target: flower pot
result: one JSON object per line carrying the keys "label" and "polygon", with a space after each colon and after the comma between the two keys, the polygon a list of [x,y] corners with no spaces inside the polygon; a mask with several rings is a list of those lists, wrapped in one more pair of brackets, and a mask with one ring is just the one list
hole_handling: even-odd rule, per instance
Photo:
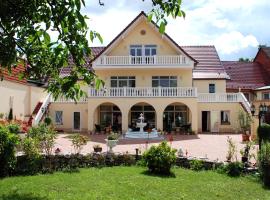
{"label": "flower pot", "polygon": [[250,135],[244,134],[242,134],[242,141],[245,142],[250,141]]}
{"label": "flower pot", "polygon": [[113,147],[115,147],[117,144],[118,140],[105,140],[107,141],[107,145],[110,149],[109,152],[112,153],[113,153],[113,149],[112,151]]}
{"label": "flower pot", "polygon": [[243,156],[241,159],[242,161],[242,163],[244,163],[248,162],[248,157]]}
{"label": "flower pot", "polygon": [[94,152],[98,153],[101,152],[102,152],[102,147],[96,147],[95,149],[94,147]]}

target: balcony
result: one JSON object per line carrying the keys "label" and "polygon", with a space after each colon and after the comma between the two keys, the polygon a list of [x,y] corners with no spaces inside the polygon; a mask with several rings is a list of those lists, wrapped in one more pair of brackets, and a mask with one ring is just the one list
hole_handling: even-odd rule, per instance
{"label": "balcony", "polygon": [[213,103],[231,103],[235,102],[237,103],[241,103],[247,112],[251,113],[250,106],[251,108],[250,104],[244,95],[245,94],[238,92],[240,93],[202,93],[198,94],[198,102]]}
{"label": "balcony", "polygon": [[197,97],[197,88],[191,87],[134,87],[136,88],[128,87],[125,87],[121,88],[108,88],[100,90],[97,90],[93,88],[90,88],[89,93],[89,97]]}
{"label": "balcony", "polygon": [[109,66],[134,66],[140,67],[150,66],[148,67],[155,66],[173,66],[177,67],[181,66],[187,68],[192,68],[192,64],[186,56],[178,55],[167,55],[165,56],[104,56],[100,57],[94,62],[94,66],[100,66],[104,67]]}

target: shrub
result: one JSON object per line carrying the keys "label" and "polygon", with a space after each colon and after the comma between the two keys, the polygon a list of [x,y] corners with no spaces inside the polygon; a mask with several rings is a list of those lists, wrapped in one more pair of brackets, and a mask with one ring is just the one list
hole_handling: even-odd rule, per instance
{"label": "shrub", "polygon": [[39,156],[40,151],[39,146],[39,141],[36,139],[29,137],[27,137],[22,140],[22,147],[23,151],[27,157],[31,158],[35,158]]}
{"label": "shrub", "polygon": [[107,138],[107,140],[118,140],[118,136],[119,137],[117,133],[113,133],[113,131]]}
{"label": "shrub", "polygon": [[244,168],[243,164],[241,162],[235,161],[237,162],[231,162],[223,166],[223,171],[228,175],[232,177],[239,177],[241,174]]}
{"label": "shrub", "polygon": [[191,160],[190,163],[190,169],[197,171],[203,170],[204,168],[204,162],[201,160]]}
{"label": "shrub", "polygon": [[10,133],[18,134],[20,130],[20,126],[17,124],[11,124],[13,123],[9,124],[8,123],[7,127]]}
{"label": "shrub", "polygon": [[261,176],[262,179],[265,186],[269,188],[270,188],[270,142],[264,142],[262,145],[261,149],[258,154],[259,168]]}
{"label": "shrub", "polygon": [[72,147],[73,145],[75,152],[75,154],[79,154],[81,151],[83,146],[87,144],[87,137],[79,134],[75,134],[71,136]]}
{"label": "shrub", "polygon": [[52,123],[52,119],[50,117],[46,117],[44,120],[44,123],[48,126],[50,126]]}
{"label": "shrub", "polygon": [[4,117],[4,113],[0,113],[0,119],[3,119]]}
{"label": "shrub", "polygon": [[49,127],[45,124],[38,124],[40,125],[30,128],[30,129],[27,136],[32,138],[39,142],[38,143],[41,152],[45,152],[46,155],[51,155],[54,144],[54,142],[56,138],[56,131],[54,131],[52,127]]}
{"label": "shrub", "polygon": [[246,134],[246,131],[249,131],[251,126],[252,121],[252,117],[247,113],[243,111],[239,111],[238,116],[238,120],[241,131],[245,134]]}
{"label": "shrub", "polygon": [[262,125],[258,127],[257,131],[258,137],[260,141],[269,141],[270,143],[270,126],[269,124],[265,124],[266,123],[262,124]]}
{"label": "shrub", "polygon": [[19,140],[17,136],[14,134],[9,132],[9,131],[7,128],[0,126],[0,169],[0,177],[3,177],[9,175],[10,171],[14,168],[16,162],[15,149],[16,145],[17,145]]}
{"label": "shrub", "polygon": [[11,107],[8,115],[8,119],[9,121],[13,120],[13,109]]}
{"label": "shrub", "polygon": [[228,145],[228,150],[226,158],[228,162],[229,161],[230,163],[230,161],[237,160],[237,156],[236,151],[237,153],[237,147],[235,143],[233,142],[232,138],[228,137],[227,139]]}
{"label": "shrub", "polygon": [[162,174],[170,174],[171,167],[175,164],[176,160],[176,149],[172,149],[166,142],[163,142],[157,146],[150,146],[152,147],[148,150],[144,152],[143,157],[142,157],[145,162],[147,166],[149,171],[153,173]]}

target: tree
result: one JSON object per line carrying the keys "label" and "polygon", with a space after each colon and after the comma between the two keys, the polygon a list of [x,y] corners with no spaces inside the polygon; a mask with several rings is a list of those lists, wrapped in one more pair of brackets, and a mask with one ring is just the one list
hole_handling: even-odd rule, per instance
{"label": "tree", "polygon": [[252,59],[249,58],[245,58],[241,57],[241,59],[240,57],[238,61],[241,62],[252,62]]}
{"label": "tree", "polygon": [[[102,38],[100,34],[89,28],[86,22],[87,16],[81,15],[81,7],[86,5],[83,0],[2,0],[0,4],[0,76],[3,77],[3,70],[8,70],[9,72],[18,65],[25,65],[26,71],[20,74],[20,78],[32,79],[44,82],[48,82],[48,92],[52,93],[55,99],[62,96],[76,100],[86,94],[81,90],[79,80],[87,84],[95,84],[98,88],[104,83],[99,79],[91,68],[91,52],[88,39],[90,36],[90,43],[97,37],[102,44]],[[166,19],[168,16],[177,17],[185,17],[185,13],[181,9],[182,0],[151,0],[153,7],[149,14],[148,19],[150,20],[154,19],[160,27],[159,32],[164,33],[167,22]],[[72,64],[70,76],[60,77],[60,69]],[[56,41],[52,41],[50,37],[50,31],[56,32],[58,36]],[[104,7],[104,3],[99,0],[100,5]]]}

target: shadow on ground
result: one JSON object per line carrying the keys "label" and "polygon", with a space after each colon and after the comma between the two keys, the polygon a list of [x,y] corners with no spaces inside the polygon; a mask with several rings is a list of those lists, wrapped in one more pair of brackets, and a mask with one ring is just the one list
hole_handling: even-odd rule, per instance
{"label": "shadow on ground", "polygon": [[37,196],[33,194],[29,193],[20,193],[14,192],[16,193],[12,193],[0,196],[0,199],[3,200],[48,200],[48,198],[46,197]]}
{"label": "shadow on ground", "polygon": [[[167,141],[169,142],[172,137],[172,141],[176,141],[191,140],[200,139],[198,135],[166,135],[165,134],[164,139],[148,139],[150,140],[144,139],[132,139],[122,138],[120,137],[118,144],[118,145],[133,144],[143,144],[147,142],[148,140],[148,143],[159,143],[162,141]],[[86,135],[91,138],[89,139],[93,142],[101,143],[106,144],[105,138],[106,140],[107,136],[108,135],[103,134],[101,135]]]}
{"label": "shadow on ground", "polygon": [[161,174],[153,173],[147,170],[146,170],[142,172],[141,173],[141,174],[153,177],[166,178],[176,178],[176,177],[175,173],[171,172],[168,174]]}

